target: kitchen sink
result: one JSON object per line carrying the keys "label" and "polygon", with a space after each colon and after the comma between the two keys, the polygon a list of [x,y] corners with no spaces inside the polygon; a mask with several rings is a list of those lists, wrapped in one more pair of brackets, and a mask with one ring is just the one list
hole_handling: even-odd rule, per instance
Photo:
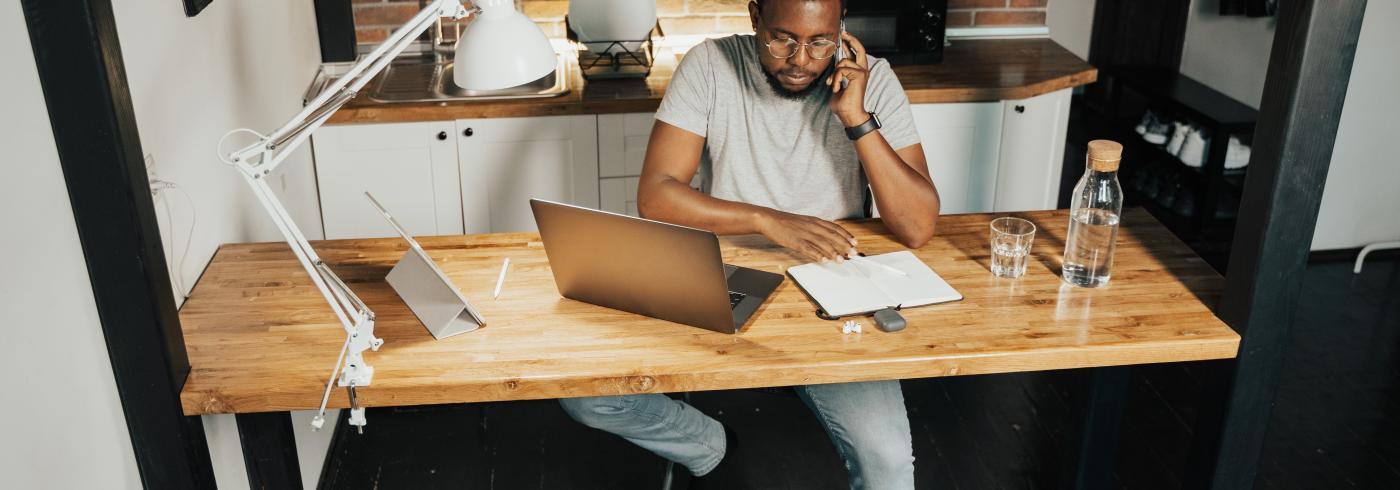
{"label": "kitchen sink", "polygon": [[369,99],[385,103],[468,101],[560,97],[570,92],[568,70],[572,67],[563,56],[557,56],[557,68],[548,75],[527,84],[499,90],[468,90],[457,86],[453,80],[453,64],[449,57],[427,55],[403,58],[390,65],[374,84]]}

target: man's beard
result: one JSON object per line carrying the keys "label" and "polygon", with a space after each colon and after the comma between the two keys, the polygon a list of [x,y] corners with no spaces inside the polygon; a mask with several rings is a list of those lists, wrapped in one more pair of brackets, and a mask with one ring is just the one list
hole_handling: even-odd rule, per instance
{"label": "man's beard", "polygon": [[787,88],[783,86],[776,76],[770,73],[766,70],[761,70],[766,81],[776,94],[785,99],[792,100],[803,100],[822,84],[817,80],[824,80],[827,73],[831,71],[830,68],[823,70],[821,75],[815,77],[805,88],[795,91]]}

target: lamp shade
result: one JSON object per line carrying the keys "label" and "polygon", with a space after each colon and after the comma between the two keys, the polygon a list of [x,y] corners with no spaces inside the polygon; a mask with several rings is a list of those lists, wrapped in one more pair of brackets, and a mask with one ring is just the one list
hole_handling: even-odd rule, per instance
{"label": "lamp shade", "polygon": [[515,10],[512,0],[480,0],[474,3],[482,9],[463,31],[457,46],[454,62],[454,81],[459,87],[470,90],[494,90],[508,88],[531,82],[543,77],[555,69],[557,62],[556,55],[546,35],[532,20]]}
{"label": "lamp shade", "polygon": [[[614,47],[612,41],[634,41],[646,39],[657,22],[657,2],[653,0],[570,0],[568,8],[569,27],[573,30],[579,41],[584,43],[590,50],[602,53]],[[622,47],[630,51],[636,51],[641,46],[642,42],[624,42]]]}

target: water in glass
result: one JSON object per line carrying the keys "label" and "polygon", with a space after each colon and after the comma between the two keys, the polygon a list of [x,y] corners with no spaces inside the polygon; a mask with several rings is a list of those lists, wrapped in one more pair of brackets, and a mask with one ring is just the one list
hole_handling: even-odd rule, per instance
{"label": "water in glass", "polygon": [[994,275],[1001,277],[1016,278],[1023,276],[1026,270],[1029,247],[1019,247],[1012,243],[995,243],[992,249],[991,269]]}
{"label": "water in glass", "polygon": [[1011,217],[1004,217],[991,221],[991,270],[997,277],[1018,278],[1024,275],[1036,228],[1034,224],[1027,220]]}

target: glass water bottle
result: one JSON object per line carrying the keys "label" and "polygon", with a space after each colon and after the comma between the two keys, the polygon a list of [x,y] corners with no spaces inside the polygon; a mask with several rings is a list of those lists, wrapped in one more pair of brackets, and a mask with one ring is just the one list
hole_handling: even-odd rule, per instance
{"label": "glass water bottle", "polygon": [[1062,268],[1062,280],[1076,286],[1095,288],[1106,285],[1110,278],[1117,233],[1123,201],[1123,193],[1117,177],[1122,153],[1122,144],[1109,140],[1096,140],[1089,142],[1085,173],[1075,187],[1071,203],[1071,217]]}

